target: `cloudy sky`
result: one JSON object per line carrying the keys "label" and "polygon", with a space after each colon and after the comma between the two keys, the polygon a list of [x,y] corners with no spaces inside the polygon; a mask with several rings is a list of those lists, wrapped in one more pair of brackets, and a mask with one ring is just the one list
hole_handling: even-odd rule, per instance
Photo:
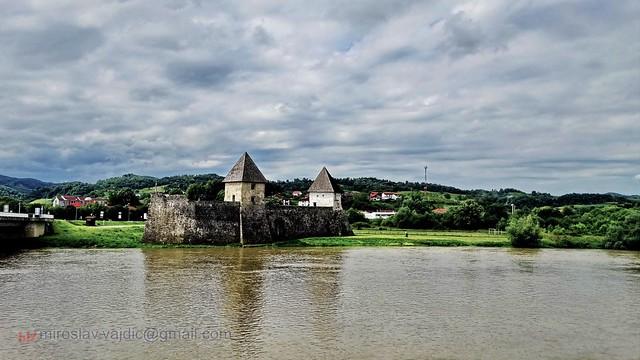
{"label": "cloudy sky", "polygon": [[226,173],[244,150],[249,152],[269,179],[314,177],[324,164],[338,177],[372,176],[397,180],[420,181],[425,163],[429,165],[429,181],[466,188],[513,187],[554,193],[607,191],[640,194],[640,3],[636,0],[437,1],[381,0],[274,1],[136,0],[18,1],[0,0],[0,174],[54,181],[79,180],[90,181],[131,172],[157,176],[191,173]]}

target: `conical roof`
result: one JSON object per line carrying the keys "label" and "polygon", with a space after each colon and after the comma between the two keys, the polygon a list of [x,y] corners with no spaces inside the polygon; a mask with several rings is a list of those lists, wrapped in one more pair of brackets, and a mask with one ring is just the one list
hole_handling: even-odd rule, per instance
{"label": "conical roof", "polygon": [[308,190],[310,192],[320,192],[337,193],[341,193],[342,191],[336,180],[330,175],[325,166],[322,169]]}
{"label": "conical roof", "polygon": [[223,181],[224,182],[242,182],[263,183],[268,182],[264,176],[258,168],[247,152],[245,152],[240,158],[229,172]]}

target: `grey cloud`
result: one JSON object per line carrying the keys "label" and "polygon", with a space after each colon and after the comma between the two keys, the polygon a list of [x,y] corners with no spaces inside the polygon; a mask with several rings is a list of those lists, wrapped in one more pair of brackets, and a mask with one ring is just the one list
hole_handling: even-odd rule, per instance
{"label": "grey cloud", "polygon": [[145,102],[162,100],[170,96],[170,92],[167,89],[155,87],[148,88],[135,88],[129,91],[132,98],[136,100]]}
{"label": "grey cloud", "polygon": [[627,6],[613,6],[609,3],[595,0],[586,0],[578,2],[568,1],[542,4],[530,3],[514,11],[510,16],[510,20],[518,29],[525,30],[531,29],[549,32],[561,38],[574,38],[587,36],[596,29],[607,27],[616,26],[616,19],[628,18],[631,14],[622,9],[635,7],[629,2],[624,0],[620,1]]}
{"label": "grey cloud", "polygon": [[495,48],[497,44],[490,43],[487,35],[483,33],[483,29],[475,23],[473,19],[467,18],[463,12],[459,12],[444,22],[444,28],[446,36],[443,46],[453,56],[459,56],[474,53],[487,46]]}
{"label": "grey cloud", "polygon": [[275,41],[271,35],[265,30],[263,26],[258,25],[254,28],[252,36],[255,42],[260,45],[266,45],[264,46],[272,45]]}
{"label": "grey cloud", "polygon": [[77,60],[99,47],[104,41],[104,37],[99,29],[88,27],[81,27],[62,23],[48,26],[44,28],[12,33],[0,33],[0,37],[5,45],[9,48],[14,58],[15,63],[19,66],[25,66],[38,68]]}
{"label": "grey cloud", "polygon": [[207,62],[178,62],[172,63],[167,66],[167,77],[176,83],[189,86],[206,87],[216,86],[225,82],[234,71],[230,65],[224,64],[219,64]]}

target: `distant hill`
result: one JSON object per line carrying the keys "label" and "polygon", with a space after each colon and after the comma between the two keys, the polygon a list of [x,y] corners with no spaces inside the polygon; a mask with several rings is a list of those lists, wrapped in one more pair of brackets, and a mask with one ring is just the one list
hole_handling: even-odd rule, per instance
{"label": "distant hill", "polygon": [[151,188],[157,185],[162,186],[165,192],[170,193],[184,193],[189,185],[196,183],[205,183],[211,180],[216,181],[220,181],[224,178],[216,174],[188,175],[183,175],[158,178],[150,176],[145,176],[133,174],[125,174],[125,175],[97,181],[95,184],[80,182],[70,182],[55,184],[50,184],[32,191],[28,196],[33,199],[42,198],[52,198],[59,194],[68,194],[72,195],[100,197],[107,196],[110,191],[128,188],[137,191]]}
{"label": "distant hill", "polygon": [[[0,175],[0,196],[31,201],[43,198],[50,199],[59,194],[99,197],[106,197],[110,192],[129,188],[140,194],[146,194],[157,185],[166,193],[183,195],[191,184],[204,184],[210,181],[219,182],[224,178],[218,174],[179,175],[159,178],[133,174],[126,174],[122,176],[100,180],[93,184],[82,182],[48,183],[35,179],[14,178]],[[509,188],[497,190],[466,190],[438,184],[428,184],[429,192],[447,194],[449,199],[454,195],[477,200],[483,204],[514,204],[518,208],[531,208],[545,206],[590,205],[612,203],[626,203],[636,207],[640,199],[640,195],[626,195],[614,193],[600,194],[568,194],[556,196],[545,193],[533,192],[529,194],[516,189]],[[337,180],[345,191],[366,194],[371,191],[419,191],[424,189],[424,184],[417,182],[398,182],[369,177],[361,178],[341,178]],[[306,191],[313,180],[304,178],[284,181],[272,181],[267,184],[267,195],[282,194],[289,194],[295,190]]]}
{"label": "distant hill", "polygon": [[36,179],[28,178],[17,178],[1,175],[0,176],[0,196],[8,196],[15,197],[26,196],[38,188],[45,187],[53,185],[53,183],[44,182]]}

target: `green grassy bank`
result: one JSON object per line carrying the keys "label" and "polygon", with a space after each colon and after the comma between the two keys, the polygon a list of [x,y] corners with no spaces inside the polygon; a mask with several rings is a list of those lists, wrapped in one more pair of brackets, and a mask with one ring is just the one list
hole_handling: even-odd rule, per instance
{"label": "green grassy bank", "polygon": [[455,231],[438,231],[402,230],[394,229],[396,230],[354,230],[355,236],[345,237],[329,237],[309,238],[276,244],[284,246],[474,246],[503,247],[510,246],[510,242],[505,235],[489,235],[485,232]]}
{"label": "green grassy bank", "polygon": [[[493,247],[507,247],[512,246],[505,235],[490,235],[485,232],[412,230],[386,229],[382,230],[374,229],[354,230],[355,235],[346,237],[327,237],[309,238],[276,243],[272,246],[285,247],[358,246],[470,246]],[[54,233],[40,239],[41,245],[51,247],[88,247],[111,248],[154,247],[160,246],[143,244],[141,241],[144,230],[144,222],[98,222],[98,226],[92,227],[84,226],[84,222],[56,220],[53,225]],[[593,236],[569,237],[570,236],[556,237],[545,234],[543,241],[543,247],[557,248],[603,248],[603,237]]]}
{"label": "green grassy bank", "polygon": [[40,243],[45,246],[54,247],[89,247],[112,248],[123,248],[142,247],[141,241],[144,230],[144,222],[98,222],[98,225],[94,227],[84,226],[84,222],[80,221],[75,221],[55,220],[53,224],[53,234],[40,238]]}

